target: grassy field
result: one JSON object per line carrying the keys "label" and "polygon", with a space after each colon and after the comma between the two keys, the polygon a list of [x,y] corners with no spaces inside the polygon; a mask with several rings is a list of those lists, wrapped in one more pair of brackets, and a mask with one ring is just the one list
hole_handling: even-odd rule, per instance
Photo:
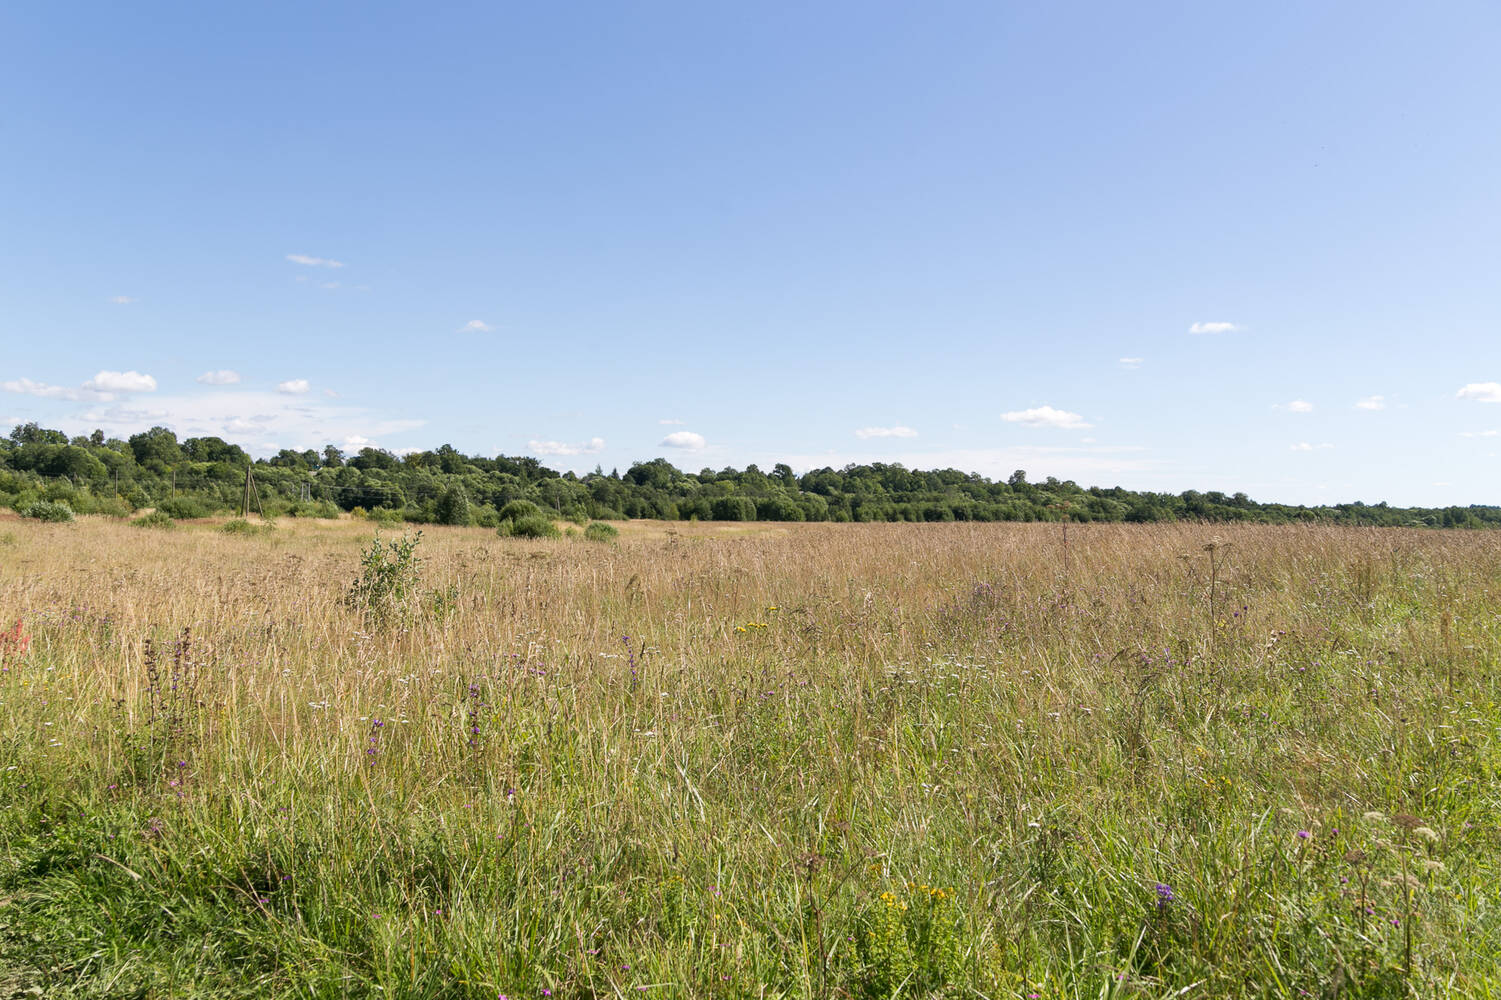
{"label": "grassy field", "polygon": [[231,536],[210,522],[159,531],[91,517],[70,525],[0,521],[0,626],[22,621],[0,644],[0,997],[952,997],[1501,997],[1501,709],[1501,534],[1348,529],[1076,526],[1040,525],[629,525],[615,542],[505,540],[480,529],[427,529],[416,548],[421,578],[407,598],[346,600],[374,531],[362,522],[283,522],[272,531]]}

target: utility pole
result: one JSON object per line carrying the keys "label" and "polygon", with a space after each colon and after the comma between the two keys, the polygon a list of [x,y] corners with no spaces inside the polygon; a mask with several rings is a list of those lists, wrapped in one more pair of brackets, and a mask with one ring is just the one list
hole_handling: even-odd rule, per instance
{"label": "utility pole", "polygon": [[256,485],[253,476],[253,465],[247,465],[246,475],[240,508],[240,517],[244,518],[248,515],[253,497],[256,512],[264,516]]}

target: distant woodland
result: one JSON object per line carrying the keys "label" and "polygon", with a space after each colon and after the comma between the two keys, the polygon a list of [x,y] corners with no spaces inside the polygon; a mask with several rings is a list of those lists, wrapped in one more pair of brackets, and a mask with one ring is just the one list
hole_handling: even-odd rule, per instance
{"label": "distant woodland", "polygon": [[573,521],[629,519],[748,521],[987,521],[1157,522],[1182,521],[1333,524],[1477,529],[1501,526],[1501,507],[1490,505],[1412,509],[1359,501],[1318,507],[1256,502],[1244,494],[1190,490],[1177,494],[1080,485],[1049,476],[1035,481],[1022,469],[1001,481],[954,469],[916,470],[885,463],[816,469],[799,475],[786,465],[684,471],[663,458],[581,476],[549,469],[534,457],[468,456],[450,446],[400,455],[368,446],[350,455],[331,445],[320,450],[282,451],[268,459],[253,459],[243,448],[216,437],[179,438],[162,426],[120,440],[101,433],[75,437],[28,422],[0,440],[0,504],[23,512],[38,504],[66,504],[73,512],[125,515],[150,507],[178,519],[237,513],[243,501],[248,468],[256,486],[251,512],[269,516],[336,517],[341,511],[384,521],[499,526],[506,506],[520,501]]}

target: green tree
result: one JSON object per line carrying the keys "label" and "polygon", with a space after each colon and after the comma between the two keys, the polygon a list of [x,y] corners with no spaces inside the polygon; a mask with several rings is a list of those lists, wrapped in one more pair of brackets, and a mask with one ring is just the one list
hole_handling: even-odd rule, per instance
{"label": "green tree", "polygon": [[470,523],[471,511],[469,498],[461,483],[455,482],[445,488],[438,498],[434,512],[434,520],[441,525],[464,526]]}

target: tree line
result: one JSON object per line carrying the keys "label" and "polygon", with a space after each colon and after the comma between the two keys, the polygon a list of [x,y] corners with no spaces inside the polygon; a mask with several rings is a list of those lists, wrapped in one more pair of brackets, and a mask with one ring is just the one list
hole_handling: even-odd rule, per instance
{"label": "tree line", "polygon": [[122,440],[100,432],[74,437],[30,423],[17,426],[0,443],[0,504],[19,510],[38,501],[67,503],[75,512],[126,515],[147,506],[183,518],[224,514],[240,505],[247,468],[252,469],[262,510],[266,515],[332,517],[342,511],[390,521],[497,526],[505,506],[519,500],[575,521],[637,518],[734,521],[1003,521],[1158,522],[1182,520],[1266,523],[1316,522],[1350,525],[1481,528],[1501,526],[1501,505],[1412,508],[1358,502],[1313,506],[1255,502],[1244,494],[1189,490],[1177,494],[1082,486],[1050,476],[1034,483],[1022,469],[999,481],[954,469],[916,470],[886,463],[815,469],[798,476],[788,465],[682,471],[662,457],[634,464],[624,472],[558,473],[531,456],[467,456],[449,445],[399,455],[369,446],[349,455],[333,445],[256,459],[239,446],[212,436],[182,439],[160,426]]}

